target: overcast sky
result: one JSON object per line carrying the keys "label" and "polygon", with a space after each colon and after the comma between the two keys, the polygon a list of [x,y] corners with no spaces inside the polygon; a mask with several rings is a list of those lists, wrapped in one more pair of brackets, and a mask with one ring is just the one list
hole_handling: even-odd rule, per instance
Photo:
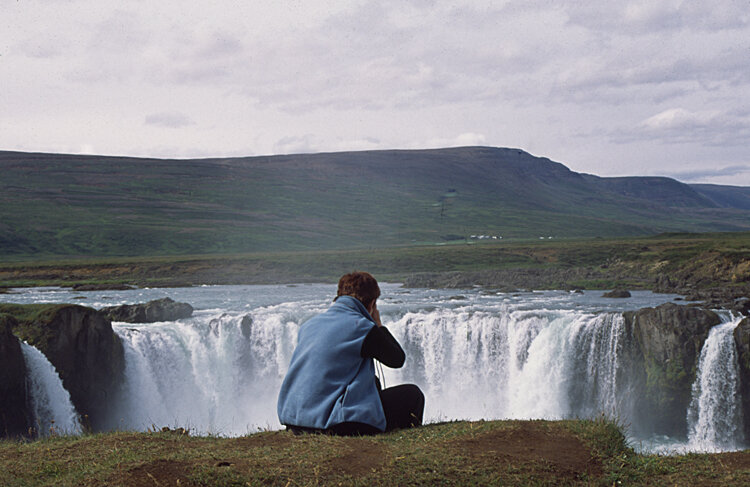
{"label": "overcast sky", "polygon": [[563,163],[574,170],[605,176],[632,175],[668,175],[684,181],[750,186],[750,0],[740,1],[462,1],[216,1],[0,0],[0,150],[11,150],[165,157],[235,156],[328,151],[480,145],[516,147]]}

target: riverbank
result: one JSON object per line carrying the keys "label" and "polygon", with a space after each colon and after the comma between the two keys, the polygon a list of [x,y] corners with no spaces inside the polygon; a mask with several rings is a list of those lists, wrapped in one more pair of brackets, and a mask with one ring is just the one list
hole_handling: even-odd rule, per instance
{"label": "riverbank", "polygon": [[0,263],[0,289],[31,286],[165,287],[210,284],[281,284],[305,282],[335,282],[339,276],[354,269],[366,269],[383,281],[400,282],[416,287],[468,287],[478,285],[496,289],[643,289],[687,295],[691,298],[726,303],[738,297],[750,295],[750,233],[722,233],[718,234],[668,234],[645,238],[499,242],[332,251],[267,253],[170,257],[81,259],[8,262]]}
{"label": "riverbank", "polygon": [[750,452],[664,456],[638,454],[627,445],[622,433],[615,424],[602,420],[577,420],[573,421],[492,421],[443,423],[366,438],[346,438],[311,435],[296,436],[284,431],[270,431],[237,438],[193,437],[178,430],[143,433],[122,432],[71,437],[54,437],[25,443],[0,441],[0,484],[12,487],[28,486],[173,485],[191,486],[284,485],[565,485],[746,485],[750,480]]}

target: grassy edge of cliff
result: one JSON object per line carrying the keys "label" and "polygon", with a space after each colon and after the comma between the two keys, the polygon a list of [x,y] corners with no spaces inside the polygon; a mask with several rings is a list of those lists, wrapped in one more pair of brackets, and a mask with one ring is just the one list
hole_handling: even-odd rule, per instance
{"label": "grassy edge of cliff", "polygon": [[437,424],[371,437],[344,438],[319,435],[296,436],[284,431],[266,431],[237,438],[195,437],[175,431],[159,432],[120,432],[51,437],[30,442],[0,441],[0,484],[10,487],[30,486],[168,485],[199,486],[298,485],[746,485],[750,480],[750,451],[715,454],[695,454],[668,456],[638,454],[629,447],[619,425],[604,419],[553,421],[463,421]]}

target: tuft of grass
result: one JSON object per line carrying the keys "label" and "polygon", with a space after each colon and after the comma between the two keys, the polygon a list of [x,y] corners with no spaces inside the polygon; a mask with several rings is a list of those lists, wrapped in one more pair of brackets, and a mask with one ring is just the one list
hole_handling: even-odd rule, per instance
{"label": "tuft of grass", "polygon": [[628,444],[626,436],[626,426],[622,423],[614,419],[602,415],[596,418],[573,421],[568,423],[568,427],[573,431],[591,447],[593,453],[598,457],[603,459],[612,458],[622,454],[632,453],[632,450]]}

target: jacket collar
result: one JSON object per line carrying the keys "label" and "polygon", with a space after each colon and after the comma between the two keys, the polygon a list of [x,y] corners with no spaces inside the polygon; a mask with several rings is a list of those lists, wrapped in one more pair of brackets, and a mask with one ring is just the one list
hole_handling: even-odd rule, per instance
{"label": "jacket collar", "polygon": [[369,313],[362,303],[357,299],[351,296],[343,295],[338,297],[334,303],[334,306],[339,305],[347,308],[353,310],[357,311],[369,320],[374,322],[374,320]]}

